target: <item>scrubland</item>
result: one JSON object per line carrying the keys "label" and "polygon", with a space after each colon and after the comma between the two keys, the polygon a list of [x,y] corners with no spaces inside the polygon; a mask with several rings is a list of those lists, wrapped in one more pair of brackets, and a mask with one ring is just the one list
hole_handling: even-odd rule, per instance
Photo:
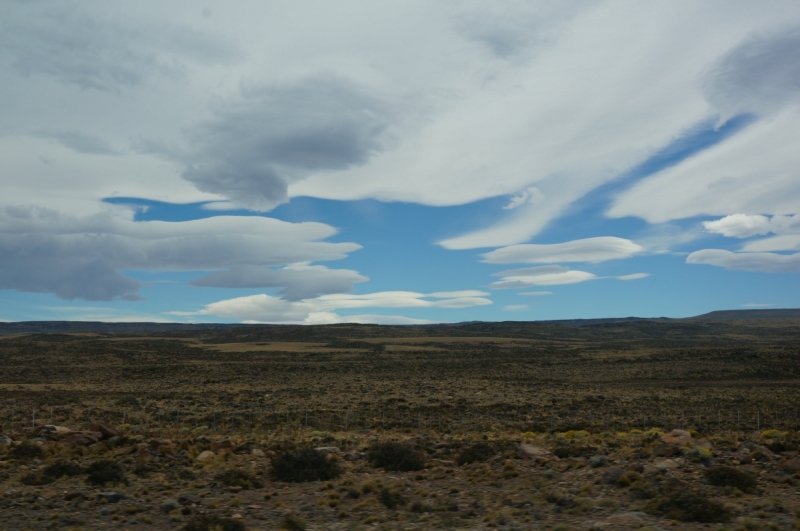
{"label": "scrubland", "polygon": [[314,327],[270,326],[195,332],[16,335],[0,339],[0,529],[225,529],[587,529],[592,528],[797,529],[800,504],[798,397],[800,393],[800,320],[739,322],[639,321],[576,327],[533,323],[485,323],[430,327],[326,326]]}

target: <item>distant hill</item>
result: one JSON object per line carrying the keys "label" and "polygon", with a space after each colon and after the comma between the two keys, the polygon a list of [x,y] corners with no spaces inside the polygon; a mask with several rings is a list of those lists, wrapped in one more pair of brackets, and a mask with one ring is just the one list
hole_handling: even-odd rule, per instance
{"label": "distant hill", "polygon": [[[626,317],[622,318],[607,318],[525,321],[489,322],[477,321],[423,325],[347,325],[351,326],[366,326],[380,328],[415,328],[419,329],[454,328],[468,329],[473,332],[483,331],[487,333],[498,329],[509,330],[528,325],[557,325],[578,328],[590,326],[613,326],[627,324],[645,326],[649,323],[677,323],[691,321],[723,321],[781,319],[800,319],[800,309],[754,309],[752,310],[722,310],[683,319]],[[291,328],[299,325],[264,325],[242,324],[202,323],[197,324],[173,323],[124,322],[120,323],[69,321],[29,321],[25,322],[0,322],[0,335],[45,333],[49,334],[82,333],[123,334],[174,332],[222,331],[249,328]],[[328,325],[328,328],[340,326],[345,325]],[[317,328],[326,326],[318,325]]]}
{"label": "distant hill", "polygon": [[728,310],[716,311],[689,318],[693,320],[714,321],[748,320],[771,319],[795,319],[800,318],[800,309],[749,309],[747,310]]}

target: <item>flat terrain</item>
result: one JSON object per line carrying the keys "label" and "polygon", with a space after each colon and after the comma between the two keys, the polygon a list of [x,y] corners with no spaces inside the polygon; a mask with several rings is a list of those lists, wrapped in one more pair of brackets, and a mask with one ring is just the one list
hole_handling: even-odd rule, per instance
{"label": "flat terrain", "polygon": [[[403,529],[504,527],[510,529],[665,527],[673,521],[651,508],[671,480],[686,484],[728,507],[728,522],[714,527],[795,526],[800,481],[785,464],[795,459],[800,399],[800,318],[711,321],[629,320],[571,326],[555,323],[479,323],[445,326],[402,327],[358,325],[241,327],[177,330],[0,335],[0,432],[9,437],[9,446],[0,446],[0,529],[181,529],[202,515],[217,515],[255,530],[305,524],[308,529]],[[269,478],[272,461],[291,447],[336,446],[329,458],[340,462],[344,474],[329,482],[286,483]],[[26,485],[22,478],[40,473],[51,462],[73,462],[85,468],[99,460],[119,461],[128,484],[108,485],[128,498],[115,504],[98,497],[103,488],[86,484],[84,474]],[[425,460],[424,471],[387,472],[370,464],[365,454],[371,446],[390,440],[403,441]],[[120,428],[122,437],[85,446],[39,432],[43,424],[88,431],[98,420]],[[705,470],[734,462],[737,469],[750,470],[758,480],[757,490],[736,492],[706,484]],[[676,428],[692,430],[693,439],[675,454],[657,456],[662,434]],[[227,469],[245,469],[262,487],[235,492],[215,477]],[[490,447],[485,460],[459,465],[458,456],[476,443]],[[517,459],[520,444],[531,444],[563,458]],[[23,458],[12,453],[20,442],[31,439],[45,450],[45,455]],[[631,474],[649,494],[611,480],[614,474]],[[390,509],[380,500],[381,489],[396,493],[405,502]],[[162,504],[183,494],[196,501],[162,512]],[[767,458],[743,464],[737,457],[744,451]],[[195,458],[206,449],[215,455],[202,463]],[[679,527],[704,528],[701,523],[679,522]],[[777,430],[773,438],[762,438],[764,430]]]}

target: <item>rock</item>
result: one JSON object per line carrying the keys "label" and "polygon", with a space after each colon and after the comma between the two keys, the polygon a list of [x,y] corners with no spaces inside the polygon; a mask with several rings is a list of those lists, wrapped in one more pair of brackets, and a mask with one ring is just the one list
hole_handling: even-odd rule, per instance
{"label": "rock", "polygon": [[65,435],[74,431],[67,427],[54,425],[45,425],[40,428],[38,434],[42,436],[60,436]]}
{"label": "rock", "polygon": [[200,462],[206,461],[215,457],[217,455],[212,451],[208,450],[204,450],[206,451],[201,452],[195,459]]}
{"label": "rock", "polygon": [[109,491],[107,492],[102,492],[98,493],[98,499],[105,499],[109,503],[116,503],[128,497],[122,493],[114,491]]}
{"label": "rock", "polygon": [[664,458],[659,458],[655,460],[656,467],[661,470],[674,469],[679,467],[679,464],[675,460]]}
{"label": "rock", "polygon": [[72,444],[78,446],[89,446],[99,442],[99,437],[97,433],[90,431],[73,431],[60,435],[60,439],[67,444]]}
{"label": "rock", "polygon": [[97,421],[91,425],[90,429],[91,431],[100,433],[102,439],[109,439],[113,437],[117,437],[121,436],[121,434],[116,427],[101,421]]}
{"label": "rock", "polygon": [[241,491],[243,487],[239,486],[229,486],[225,488],[226,491],[230,493],[237,493]]}
{"label": "rock", "polygon": [[628,513],[622,513],[610,516],[606,519],[611,523],[617,525],[623,525],[640,526],[644,524],[643,515],[644,514],[640,513],[626,512]]}
{"label": "rock", "polygon": [[159,507],[161,511],[165,513],[169,513],[174,510],[179,508],[180,506],[179,502],[175,500],[171,499],[167,499],[162,501]]}
{"label": "rock", "polygon": [[656,456],[665,457],[669,457],[680,454],[681,450],[680,446],[673,444],[666,443],[662,442],[656,447],[654,452]]}
{"label": "rock", "polygon": [[203,502],[196,496],[189,494],[183,494],[178,497],[178,503],[185,506],[188,505],[199,505]]}
{"label": "rock", "polygon": [[642,469],[642,474],[646,476],[649,476],[657,474],[661,471],[660,470],[659,468],[653,465],[644,465]]}
{"label": "rock", "polygon": [[682,446],[689,444],[694,444],[694,439],[690,433],[684,430],[674,429],[668,434],[661,437],[661,441],[664,443],[677,445]]}
{"label": "rock", "polygon": [[800,458],[793,458],[783,462],[781,466],[783,470],[793,473],[800,472]]}
{"label": "rock", "polygon": [[229,440],[222,440],[224,441],[214,442],[210,443],[211,450],[217,452],[221,450],[228,450],[235,451],[237,445]]}
{"label": "rock", "polygon": [[337,454],[341,453],[341,452],[340,448],[333,446],[329,446],[325,447],[319,447],[315,448],[315,450],[324,454]]}
{"label": "rock", "polygon": [[67,501],[71,501],[77,499],[86,499],[86,495],[83,492],[79,491],[68,492],[63,498]]}
{"label": "rock", "polygon": [[517,458],[522,459],[528,459],[533,460],[539,463],[547,462],[552,460],[556,461],[560,460],[546,449],[528,444],[522,444],[517,448],[516,453]]}
{"label": "rock", "polygon": [[266,456],[266,455],[264,451],[258,448],[253,448],[251,451],[251,455],[255,457],[259,457],[262,458]]}
{"label": "rock", "polygon": [[750,464],[752,461],[752,457],[748,451],[744,450],[739,452],[732,457],[741,464]]}
{"label": "rock", "polygon": [[6,447],[10,446],[12,442],[13,442],[11,438],[5,435],[0,435],[0,445],[6,446]]}

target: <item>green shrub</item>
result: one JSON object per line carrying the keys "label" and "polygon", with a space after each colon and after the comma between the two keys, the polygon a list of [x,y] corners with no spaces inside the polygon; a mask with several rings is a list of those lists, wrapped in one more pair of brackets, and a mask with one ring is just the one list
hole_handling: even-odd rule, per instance
{"label": "green shrub", "polygon": [[122,467],[114,461],[108,460],[102,460],[91,464],[86,471],[88,475],[87,482],[92,485],[103,486],[108,483],[123,483],[127,484]]}
{"label": "green shrub", "polygon": [[687,489],[673,490],[649,500],[644,507],[645,512],[670,519],[688,522],[690,521],[704,523],[727,522],[730,518],[730,513],[724,506],[709,499],[705,494]]}
{"label": "green shrub", "polygon": [[397,507],[406,504],[405,500],[399,492],[393,491],[382,487],[378,493],[378,500],[386,507],[391,510],[397,509]]}
{"label": "green shrub", "polygon": [[87,472],[86,469],[74,463],[60,461],[46,467],[44,470],[44,474],[55,479],[65,476],[70,477],[81,475]]}
{"label": "green shrub", "polygon": [[387,471],[399,471],[397,472],[422,470],[424,467],[424,461],[419,453],[409,446],[398,442],[386,442],[373,445],[368,451],[367,456],[368,460],[373,467],[382,468]]}
{"label": "green shrub", "polygon": [[240,469],[229,469],[215,476],[215,479],[224,485],[231,487],[240,487],[246,490],[263,487],[262,483],[248,473]]}
{"label": "green shrub", "polygon": [[185,531],[246,531],[246,527],[244,523],[238,520],[233,519],[221,518],[209,515],[204,515],[193,519],[182,529]]}
{"label": "green shrub", "polygon": [[762,438],[769,439],[783,439],[787,437],[787,433],[776,429],[771,429],[765,431],[761,433]]}
{"label": "green shrub", "polygon": [[747,473],[730,467],[722,466],[718,466],[707,469],[705,474],[710,484],[715,486],[726,487],[728,486],[737,488],[744,492],[754,492],[757,487],[757,482],[754,476]]}
{"label": "green shrub", "polygon": [[306,531],[306,525],[305,521],[301,518],[288,515],[281,521],[281,529],[288,531]]}
{"label": "green shrub", "polygon": [[496,454],[495,450],[490,446],[484,443],[479,443],[472,446],[462,449],[457,457],[456,462],[458,465],[462,465],[484,461]]}
{"label": "green shrub", "polygon": [[281,453],[272,461],[270,475],[275,480],[289,482],[300,482],[336,479],[341,473],[341,469],[338,463],[328,458],[320,452],[312,448],[303,448],[298,450],[291,450]]}
{"label": "green shrub", "polygon": [[37,444],[26,441],[12,448],[10,454],[12,458],[19,460],[28,460],[43,457],[44,453],[43,449]]}

